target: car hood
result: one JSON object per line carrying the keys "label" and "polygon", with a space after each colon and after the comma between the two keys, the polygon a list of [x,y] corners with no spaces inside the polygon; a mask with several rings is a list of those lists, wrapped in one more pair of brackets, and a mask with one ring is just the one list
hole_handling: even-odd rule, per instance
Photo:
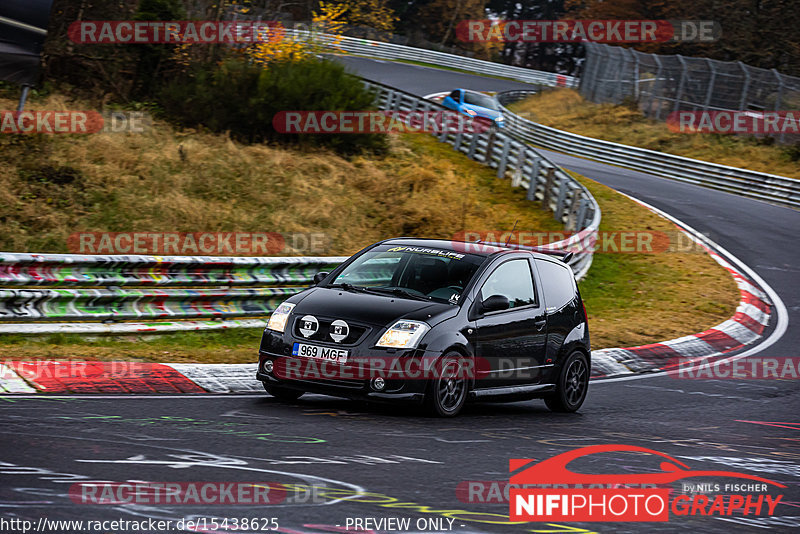
{"label": "car hood", "polygon": [[449,304],[423,301],[398,297],[353,292],[337,288],[312,288],[306,292],[303,298],[297,303],[292,313],[296,316],[310,315],[344,319],[359,323],[382,327],[390,326],[394,321],[401,319],[419,320],[432,324],[453,316],[457,313],[459,307]]}
{"label": "car hood", "polygon": [[488,118],[494,120],[503,114],[499,111],[492,110],[484,107],[473,105],[467,104],[463,104],[462,107],[473,111],[480,117]]}

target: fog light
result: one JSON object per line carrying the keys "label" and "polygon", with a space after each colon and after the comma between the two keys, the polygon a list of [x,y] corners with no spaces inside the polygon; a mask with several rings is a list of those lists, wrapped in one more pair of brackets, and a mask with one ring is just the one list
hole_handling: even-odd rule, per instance
{"label": "fog light", "polygon": [[377,377],[372,380],[372,388],[377,391],[382,391],[385,387],[385,380],[381,377]]}
{"label": "fog light", "polygon": [[263,368],[266,373],[272,373],[273,369],[273,365],[274,365],[272,360],[266,360],[264,363]]}

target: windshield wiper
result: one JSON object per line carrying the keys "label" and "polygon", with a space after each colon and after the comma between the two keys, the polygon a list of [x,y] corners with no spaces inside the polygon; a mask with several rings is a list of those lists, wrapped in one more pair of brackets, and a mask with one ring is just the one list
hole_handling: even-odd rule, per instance
{"label": "windshield wiper", "polygon": [[371,287],[370,290],[377,292],[385,293],[389,293],[398,296],[419,300],[430,301],[431,297],[423,295],[417,295],[400,288],[393,288]]}
{"label": "windshield wiper", "polygon": [[366,292],[368,289],[362,286],[357,286],[344,282],[342,283],[330,284],[325,287],[330,288],[339,288],[343,289],[347,291],[355,291]]}

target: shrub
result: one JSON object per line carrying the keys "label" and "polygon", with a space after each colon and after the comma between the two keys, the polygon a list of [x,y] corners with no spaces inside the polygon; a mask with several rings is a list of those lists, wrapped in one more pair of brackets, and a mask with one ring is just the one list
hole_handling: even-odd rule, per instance
{"label": "shrub", "polygon": [[329,60],[309,57],[296,60],[270,63],[266,68],[242,59],[229,59],[216,66],[203,65],[195,67],[190,74],[166,84],[160,93],[159,101],[167,117],[185,126],[202,126],[216,132],[228,131],[236,139],[250,143],[268,141],[289,142],[311,147],[327,146],[343,154],[352,154],[364,151],[383,153],[389,148],[385,135],[371,134],[281,134],[272,128],[272,119],[279,111],[309,111],[326,110],[349,111],[374,109],[374,95],[364,87],[359,79],[347,73],[342,65]]}

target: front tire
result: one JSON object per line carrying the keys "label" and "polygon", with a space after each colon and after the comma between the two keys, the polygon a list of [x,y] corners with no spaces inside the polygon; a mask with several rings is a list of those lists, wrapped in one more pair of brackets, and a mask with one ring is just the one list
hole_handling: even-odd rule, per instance
{"label": "front tire", "polygon": [[441,417],[454,417],[460,412],[466,402],[468,387],[468,369],[466,360],[459,354],[455,352],[450,352],[441,357],[435,364],[436,376],[430,380],[424,401],[426,411],[431,415]]}
{"label": "front tire", "polygon": [[285,401],[294,401],[300,398],[304,393],[304,392],[270,384],[262,383],[266,392],[272,396]]}
{"label": "front tire", "polygon": [[567,358],[563,365],[556,384],[556,392],[551,396],[545,398],[546,405],[551,411],[566,413],[576,412],[584,402],[588,390],[589,372],[588,360],[582,352],[576,351]]}

